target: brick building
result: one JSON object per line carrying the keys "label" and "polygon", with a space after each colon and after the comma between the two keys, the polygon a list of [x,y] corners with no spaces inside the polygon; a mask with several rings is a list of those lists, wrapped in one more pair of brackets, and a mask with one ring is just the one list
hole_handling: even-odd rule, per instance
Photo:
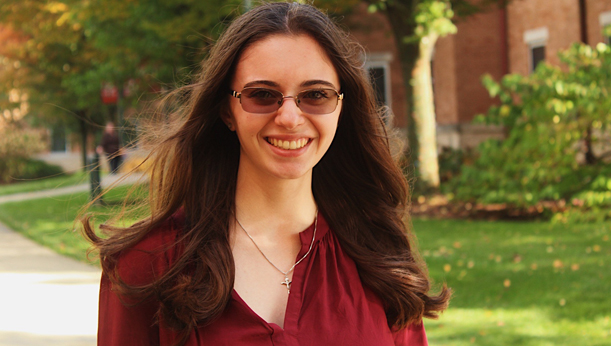
{"label": "brick building", "polygon": [[[490,74],[497,80],[507,73],[529,74],[540,60],[558,65],[557,53],[576,42],[584,42],[594,46],[600,42],[609,43],[609,38],[603,37],[603,28],[611,23],[611,0],[512,0],[506,8],[491,8],[486,11],[457,21],[458,34],[442,38],[437,43],[432,63],[433,80],[437,118],[438,140],[440,147],[447,146],[457,148],[471,147],[491,136],[503,136],[502,129],[470,124],[475,115],[485,113],[493,103],[481,81],[482,74]],[[395,127],[404,128],[406,107],[402,78],[397,53],[390,28],[382,14],[368,14],[364,5],[345,21],[354,37],[367,48],[366,65],[376,79],[379,91],[395,113]]]}
{"label": "brick building", "polygon": [[[611,0],[511,0],[507,8],[491,8],[486,11],[457,21],[458,33],[441,39],[437,43],[432,63],[433,82],[437,117],[437,139],[440,147],[462,148],[474,146],[480,141],[491,136],[503,136],[502,129],[470,124],[475,115],[484,113],[494,103],[481,83],[482,75],[488,73],[498,80],[507,73],[528,74],[539,61],[558,63],[557,52],[568,47],[575,42],[586,42],[593,46],[600,42],[610,42],[602,34],[603,27],[611,24]],[[395,116],[393,123],[398,129],[406,129],[405,115],[407,110],[400,64],[392,31],[384,15],[380,13],[369,14],[365,2],[361,4],[341,22],[366,49],[365,63],[376,83],[379,99],[391,107]],[[69,154],[78,148],[69,145],[64,133],[60,133],[62,141],[54,141],[52,147],[53,154],[59,157]],[[0,26],[0,50],[11,40],[7,39],[9,32]]]}

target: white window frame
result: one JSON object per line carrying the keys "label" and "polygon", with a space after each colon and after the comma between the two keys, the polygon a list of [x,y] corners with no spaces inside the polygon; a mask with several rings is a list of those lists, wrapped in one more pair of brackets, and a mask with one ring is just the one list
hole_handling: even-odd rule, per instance
{"label": "white window frame", "polygon": [[[533,63],[533,50],[536,48],[543,47],[545,48],[549,39],[549,31],[547,27],[541,27],[534,29],[525,31],[523,37],[524,43],[528,45],[528,55],[529,72],[532,73],[535,67]],[[547,57],[547,51],[546,54]]]}
{"label": "white window frame", "polygon": [[[608,12],[604,12],[599,15],[599,20],[601,28],[601,32],[606,26],[611,25],[611,11],[606,11]],[[603,42],[608,45],[611,44],[611,37],[603,35]]]}
{"label": "white window frame", "polygon": [[392,100],[390,67],[390,63],[392,60],[392,54],[388,52],[384,52],[382,53],[371,53],[366,55],[365,60],[365,68],[368,73],[370,68],[382,68],[384,72],[384,87],[385,91],[384,96],[386,101],[385,105],[392,109]]}

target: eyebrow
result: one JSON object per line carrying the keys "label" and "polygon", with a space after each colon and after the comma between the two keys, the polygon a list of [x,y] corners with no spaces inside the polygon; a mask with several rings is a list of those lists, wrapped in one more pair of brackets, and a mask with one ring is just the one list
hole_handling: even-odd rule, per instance
{"label": "eyebrow", "polygon": [[252,81],[245,84],[244,87],[245,88],[254,86],[262,84],[270,87],[276,87],[276,88],[280,86],[278,83],[272,81],[266,80],[255,80],[257,81]]}
{"label": "eyebrow", "polygon": [[303,87],[307,87],[317,85],[323,85],[328,86],[334,89],[336,89],[336,87],[331,83],[327,81],[323,80],[311,80],[304,82],[300,85]]}
{"label": "eyebrow", "polygon": [[[272,81],[266,80],[257,80],[246,83],[244,86],[244,88],[256,86],[260,85],[264,85],[270,87],[278,88],[281,86],[277,83]],[[330,87],[334,89],[336,89],[336,87],[331,83],[327,81],[323,80],[309,80],[300,84],[300,87],[308,87],[316,85],[322,85]]]}

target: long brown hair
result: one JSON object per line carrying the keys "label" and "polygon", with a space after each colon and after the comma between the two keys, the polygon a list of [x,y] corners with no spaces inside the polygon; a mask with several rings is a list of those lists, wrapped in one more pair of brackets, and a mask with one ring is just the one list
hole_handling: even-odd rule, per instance
{"label": "long brown hair", "polygon": [[[226,127],[220,117],[229,110],[229,83],[241,53],[246,47],[273,34],[295,35],[304,34],[313,37],[324,50],[336,69],[345,98],[336,135],[326,154],[313,170],[313,192],[319,208],[338,238],[344,250],[356,262],[362,282],[376,292],[385,305],[389,326],[399,328],[421,321],[423,317],[434,317],[446,308],[451,292],[444,287],[439,295],[429,295],[430,282],[424,265],[418,261],[411,246],[404,221],[409,200],[408,184],[401,170],[391,156],[388,139],[377,109],[373,90],[363,69],[362,48],[323,13],[311,6],[297,3],[270,3],[257,7],[237,18],[227,29],[212,49],[196,82],[175,92],[186,99],[184,118],[159,143],[151,154],[152,166],[150,196],[151,217],[126,228],[101,225],[109,238],[97,237],[87,219],[83,220],[85,234],[99,251],[103,266],[119,293],[144,297],[155,295],[160,302],[160,313],[169,325],[188,333],[198,325],[209,323],[221,314],[230,298],[235,270],[229,239],[229,222],[234,212],[236,185],[240,148],[237,136]],[[124,283],[116,272],[117,259],[121,251],[132,247],[182,207],[187,221],[180,236],[181,254],[173,266],[162,276],[147,285],[135,287]]]}

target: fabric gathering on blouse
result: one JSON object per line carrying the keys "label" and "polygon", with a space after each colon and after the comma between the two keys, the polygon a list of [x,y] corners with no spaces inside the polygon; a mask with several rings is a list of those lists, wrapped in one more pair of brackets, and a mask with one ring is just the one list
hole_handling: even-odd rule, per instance
{"label": "fabric gathering on blouse", "polygon": [[[225,311],[213,322],[192,331],[186,345],[278,346],[377,345],[428,346],[423,324],[413,325],[398,331],[392,331],[388,326],[382,302],[373,292],[361,283],[355,263],[342,249],[338,240],[320,213],[316,235],[310,255],[295,267],[285,315],[284,328],[264,320],[253,311],[234,289]],[[119,297],[112,289],[112,284],[106,274],[101,275],[98,345],[105,346],[174,345],[178,334],[162,322],[155,323],[159,302],[148,300],[136,305],[124,305]],[[177,214],[161,226],[153,230],[133,248],[121,255],[118,262],[119,275],[126,283],[135,285],[148,283],[170,268],[177,257],[177,250],[173,248],[166,249],[168,244],[173,244],[184,222],[184,216]],[[308,250],[314,231],[314,224],[299,234],[302,246],[297,258],[301,258]]]}

